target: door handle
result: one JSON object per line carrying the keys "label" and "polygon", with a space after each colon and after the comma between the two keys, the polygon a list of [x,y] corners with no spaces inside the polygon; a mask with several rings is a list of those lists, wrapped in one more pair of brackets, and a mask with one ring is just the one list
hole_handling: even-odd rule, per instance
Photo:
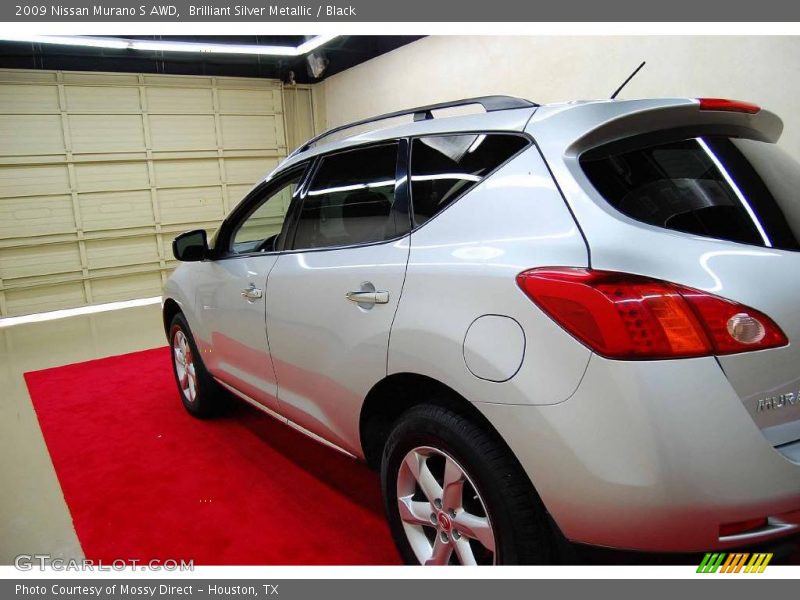
{"label": "door handle", "polygon": [[254,302],[255,300],[263,297],[263,290],[255,287],[255,284],[251,283],[249,286],[241,291],[241,296],[245,298],[250,302]]}
{"label": "door handle", "polygon": [[376,304],[387,304],[389,301],[389,291],[350,291],[345,294],[346,299],[357,304],[367,304],[371,305]]}

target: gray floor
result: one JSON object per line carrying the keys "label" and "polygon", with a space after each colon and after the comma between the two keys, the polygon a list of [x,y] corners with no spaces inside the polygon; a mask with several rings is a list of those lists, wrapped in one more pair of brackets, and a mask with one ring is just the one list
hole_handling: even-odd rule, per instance
{"label": "gray floor", "polygon": [[14,557],[20,554],[48,554],[55,558],[83,558],[82,552],[34,412],[23,377],[24,372],[151,348],[165,345],[159,305],[146,306],[36,323],[0,328],[0,564],[13,564]]}

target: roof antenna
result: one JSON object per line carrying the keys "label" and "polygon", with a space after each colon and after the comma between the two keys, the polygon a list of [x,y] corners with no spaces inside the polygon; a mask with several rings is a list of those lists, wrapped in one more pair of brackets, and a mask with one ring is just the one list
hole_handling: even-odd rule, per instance
{"label": "roof antenna", "polygon": [[647,61],[643,61],[628,77],[616,90],[610,97],[611,100],[615,99],[622,90],[636,75],[645,65]]}

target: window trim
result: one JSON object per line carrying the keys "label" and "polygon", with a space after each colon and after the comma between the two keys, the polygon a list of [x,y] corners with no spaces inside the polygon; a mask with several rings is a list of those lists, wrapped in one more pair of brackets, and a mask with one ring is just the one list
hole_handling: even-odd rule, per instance
{"label": "window trim", "polygon": [[528,142],[524,146],[490,171],[486,173],[477,185],[481,185],[486,180],[530,148],[536,145],[534,140],[528,133],[505,130],[472,130],[427,134],[422,134],[408,137],[408,154],[407,177],[409,208],[412,224],[412,231],[416,231],[422,228],[452,207],[466,195],[478,186],[474,186],[462,191],[451,200],[449,204],[419,225],[415,220],[413,206],[413,195],[411,183],[411,169],[413,158],[412,152],[413,142],[418,139],[436,137],[451,137],[461,135],[503,135],[519,137]]}
{"label": "window trim", "polygon": [[[282,253],[291,254],[310,252],[317,252],[373,246],[395,242],[409,235],[413,229],[410,212],[410,200],[407,182],[408,176],[408,165],[406,157],[409,152],[409,141],[407,137],[386,139],[352,146],[320,154],[314,157],[313,162],[298,198],[295,216],[291,225],[291,243],[284,246]],[[294,248],[300,212],[308,194],[308,189],[316,176],[323,160],[332,156],[370,148],[389,145],[397,145],[397,151],[395,173],[395,201],[392,207],[393,213],[398,206],[398,217],[409,219],[409,227],[406,231],[391,238],[360,243],[336,245],[314,248]]]}
{"label": "window trim", "polygon": [[271,190],[276,190],[283,186],[290,179],[299,172],[300,176],[297,189],[287,210],[281,232],[283,233],[283,227],[291,227],[291,220],[294,213],[293,208],[297,204],[299,193],[307,183],[310,169],[311,160],[292,166],[270,178],[256,185],[239,203],[224,220],[216,237],[211,259],[218,260],[233,258],[276,255],[282,253],[282,248],[266,252],[257,252],[235,253],[230,250],[231,236],[244,221],[252,215],[266,195],[271,195]]}
{"label": "window trim", "polygon": [[[478,185],[487,179],[532,147],[537,147],[534,138],[524,131],[479,129],[477,130],[461,130],[414,135],[366,142],[318,154],[299,164],[293,165],[283,172],[276,174],[271,180],[263,182],[248,193],[226,218],[220,227],[212,253],[211,260],[219,260],[249,257],[331,251],[365,247],[394,243],[409,236],[429,223],[445,212],[474,188],[464,191],[455,198],[443,209],[421,224],[415,224],[413,217],[413,200],[410,183],[411,149],[413,141],[420,138],[437,137],[446,137],[460,135],[507,135],[520,137],[528,143],[486,174]],[[300,210],[312,180],[322,160],[326,157],[374,146],[391,144],[398,143],[398,153],[396,173],[395,205],[401,202],[402,212],[409,220],[409,230],[390,239],[346,245],[299,249],[287,248],[285,241],[281,249],[273,251],[236,254],[232,253],[222,253],[217,250],[223,240],[226,244],[230,228],[230,224],[246,206],[255,201],[253,197],[265,188],[297,169],[304,169],[300,184],[287,212],[284,224],[287,228],[287,239],[291,235],[293,245]]]}

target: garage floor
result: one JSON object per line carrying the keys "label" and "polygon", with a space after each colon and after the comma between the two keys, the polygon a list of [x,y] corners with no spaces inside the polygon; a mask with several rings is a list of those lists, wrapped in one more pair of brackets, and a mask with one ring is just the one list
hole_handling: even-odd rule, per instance
{"label": "garage floor", "polygon": [[159,305],[147,306],[36,323],[0,328],[0,480],[3,484],[0,488],[0,564],[11,564],[17,554],[51,553],[53,557],[82,558],[82,553],[23,378],[25,372],[165,345]]}

